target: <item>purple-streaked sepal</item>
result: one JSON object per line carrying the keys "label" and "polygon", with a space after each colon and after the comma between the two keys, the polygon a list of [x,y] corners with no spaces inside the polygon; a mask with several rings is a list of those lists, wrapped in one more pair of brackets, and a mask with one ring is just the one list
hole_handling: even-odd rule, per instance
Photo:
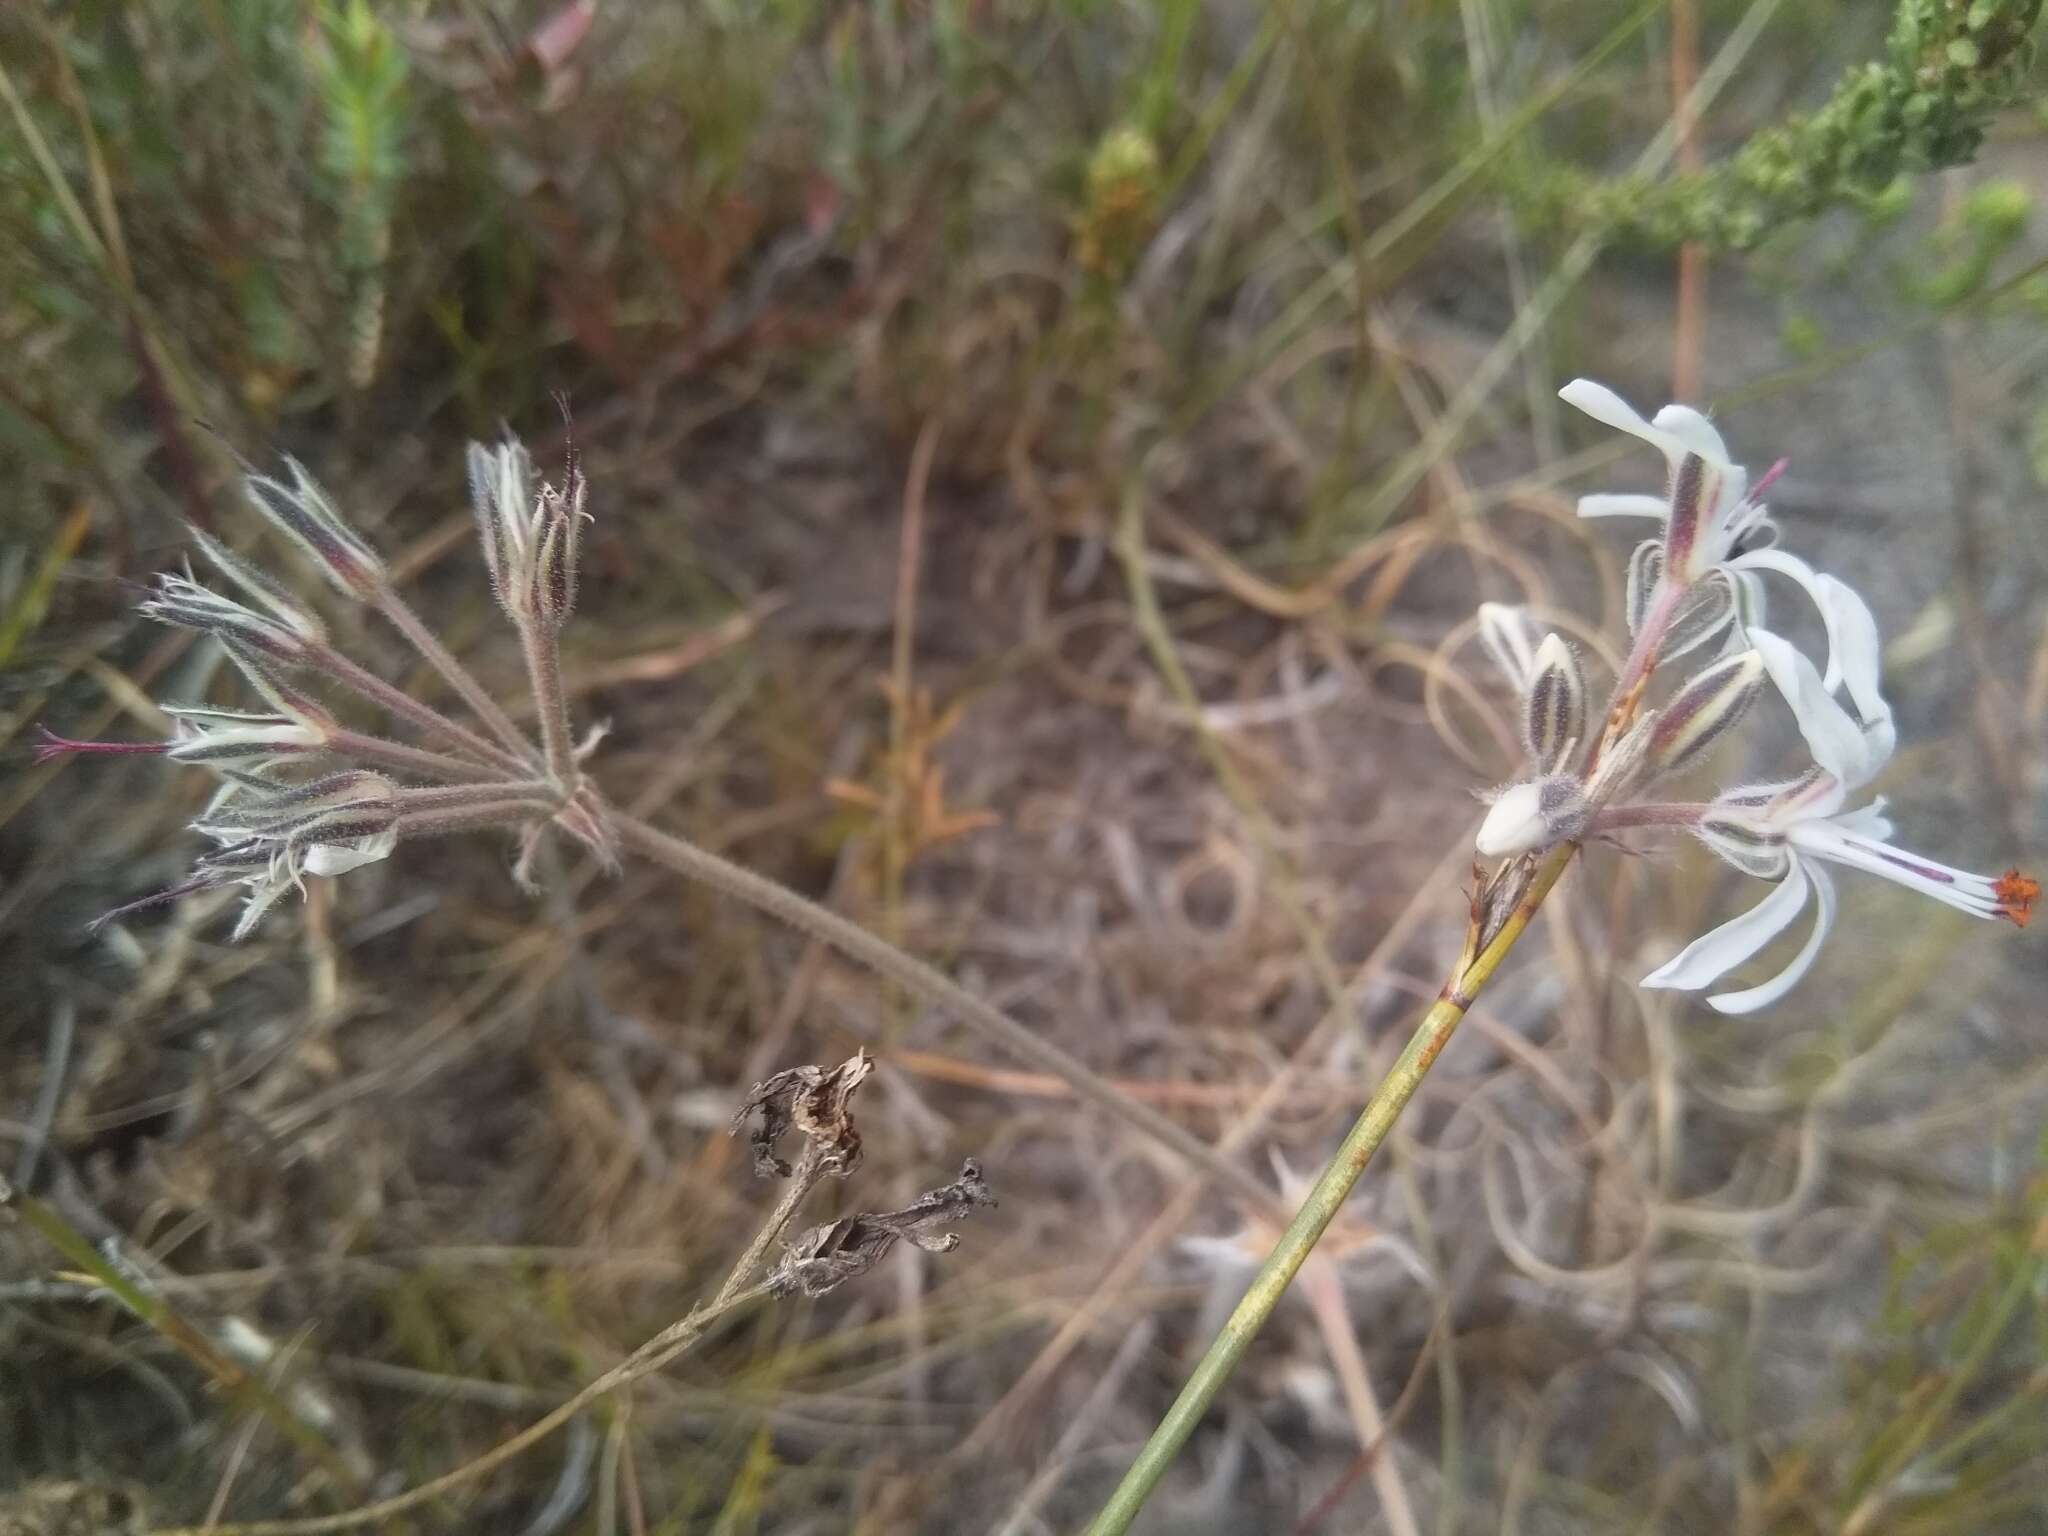
{"label": "purple-streaked sepal", "polygon": [[1765,674],[1762,657],[1752,649],[1724,659],[1703,670],[1681,688],[1659,714],[1651,734],[1648,755],[1653,772],[1678,773],[1696,764],[1749,710],[1761,692]]}
{"label": "purple-streaked sepal", "polygon": [[1586,689],[1578,659],[1568,644],[1554,633],[1546,636],[1532,658],[1533,671],[1524,706],[1524,742],[1532,764],[1543,774],[1560,772],[1575,749],[1585,738],[1588,709]]}

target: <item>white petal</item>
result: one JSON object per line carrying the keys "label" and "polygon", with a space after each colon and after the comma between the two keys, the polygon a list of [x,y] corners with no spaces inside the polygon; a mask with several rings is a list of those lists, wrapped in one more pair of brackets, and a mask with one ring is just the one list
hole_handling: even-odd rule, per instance
{"label": "white petal", "polygon": [[1844,686],[1867,730],[1882,741],[1882,750],[1877,753],[1877,767],[1889,759],[1896,737],[1891,711],[1880,690],[1882,650],[1874,615],[1858,593],[1834,577],[1822,573],[1818,578],[1822,611],[1829,624],[1832,650],[1828,687]]}
{"label": "white petal", "polygon": [[1880,691],[1881,642],[1873,615],[1860,595],[1836,578],[1816,571],[1803,560],[1772,548],[1738,556],[1728,564],[1736,571],[1769,570],[1788,577],[1800,585],[1814,601],[1825,626],[1830,650],[1822,684],[1829,693],[1846,687],[1859,716],[1886,744],[1871,771],[1889,758],[1892,740],[1891,712]]}
{"label": "white petal", "polygon": [[1810,881],[1800,862],[1795,859],[1782,879],[1764,899],[1744,914],[1708,932],[1642,981],[1645,987],[1693,990],[1712,984],[1729,970],[1743,963],[1791,924],[1806,904]]}
{"label": "white petal", "polygon": [[1860,808],[1834,815],[1829,818],[1833,826],[1843,832],[1877,843],[1888,843],[1893,832],[1892,822],[1882,814],[1887,801],[1880,795]]}
{"label": "white petal", "polygon": [[292,888],[292,880],[279,874],[273,873],[267,875],[252,877],[244,882],[251,888],[231,935],[231,942],[240,942],[251,932],[268,909],[288,890]]}
{"label": "white petal", "polygon": [[[1814,926],[1808,940],[1789,965],[1774,978],[1754,988],[1708,997],[1708,1004],[1719,1012],[1731,1014],[1747,1014],[1768,1006],[1783,997],[1810,969],[1833,925],[1836,911],[1836,893],[1831,879],[1823,869],[1815,868],[1810,871],[1815,899],[1816,911]],[[1801,866],[1796,859],[1792,868],[1798,870]]]}
{"label": "white petal", "polygon": [[1750,630],[1751,643],[1763,657],[1767,671],[1792,710],[1815,763],[1847,787],[1854,788],[1868,781],[1889,755],[1888,743],[1871,738],[1830,694],[1812,663],[1785,640],[1761,628]]}
{"label": "white petal", "polygon": [[1663,520],[1669,513],[1669,504],[1666,498],[1644,494],[1612,493],[1598,493],[1582,496],[1577,503],[1577,514],[1584,519],[1616,516],[1631,516]]}
{"label": "white petal", "polygon": [[2002,907],[1993,879],[1947,866],[1912,853],[1890,847],[1866,834],[1869,807],[1840,819],[1808,823],[1792,829],[1788,836],[1803,852],[1876,875],[1977,917],[1998,917]]}
{"label": "white petal", "polygon": [[1478,607],[1477,634],[1482,647],[1519,695],[1526,695],[1534,679],[1535,630],[1524,607],[1485,601]]}
{"label": "white petal", "polygon": [[1524,852],[1542,845],[1548,837],[1548,827],[1541,809],[1541,786],[1534,782],[1524,782],[1512,786],[1500,794],[1489,810],[1476,836],[1476,850],[1482,857],[1495,858]]}
{"label": "white petal", "polygon": [[[1710,464],[1724,471],[1734,468],[1724,441],[1707,417],[1695,409],[1680,404],[1670,404],[1660,410],[1651,422],[1652,427],[1683,444],[1685,451],[1696,454]],[[1746,484],[1746,474],[1741,481]]]}
{"label": "white petal", "polygon": [[1610,388],[1586,379],[1575,379],[1559,391],[1559,397],[1604,424],[1657,446],[1674,466],[1690,450],[1683,440],[1669,432],[1660,430],[1647,421]]}
{"label": "white petal", "polygon": [[397,840],[395,832],[387,831],[373,836],[357,839],[349,843],[317,844],[307,850],[303,863],[304,872],[315,875],[335,876],[383,859],[395,848]]}

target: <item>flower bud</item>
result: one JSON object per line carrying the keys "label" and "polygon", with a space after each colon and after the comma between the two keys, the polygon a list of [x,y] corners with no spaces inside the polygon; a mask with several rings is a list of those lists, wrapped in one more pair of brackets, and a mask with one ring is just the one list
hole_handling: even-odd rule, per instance
{"label": "flower bud", "polygon": [[285,458],[294,482],[290,488],[271,478],[254,474],[245,477],[244,487],[252,502],[280,529],[302,546],[333,584],[347,596],[368,600],[386,584],[384,566],[374,550],[347,525],[319,487],[296,460]]}
{"label": "flower bud", "polygon": [[1525,702],[1524,739],[1533,765],[1542,772],[1557,773],[1584,737],[1587,717],[1587,697],[1581,669],[1571,648],[1555,633],[1547,635],[1532,657],[1533,673]]}
{"label": "flower bud", "polygon": [[335,840],[313,835],[344,823],[352,827],[362,823],[370,833],[389,828],[398,815],[398,791],[391,781],[370,770],[344,769],[302,784],[291,785],[226,768],[223,776],[250,793],[214,811],[214,819],[197,824],[197,831],[221,841],[249,837],[300,842]]}
{"label": "flower bud", "polygon": [[277,663],[292,666],[303,664],[308,654],[309,637],[278,619],[209,590],[186,577],[166,574],[160,577],[157,591],[139,607],[142,614],[164,623],[213,635],[225,645],[237,645]]}
{"label": "flower bud", "polygon": [[1703,671],[1682,687],[1657,718],[1649,746],[1649,761],[1654,772],[1677,772],[1693,765],[1746,713],[1760,692],[1766,673],[1760,652],[1751,650],[1726,658]]}
{"label": "flower bud", "polygon": [[224,575],[306,641],[317,643],[325,641],[325,629],[321,621],[290,592],[260,569],[250,564],[203,531],[195,528],[191,534],[204,555]]}
{"label": "flower bud", "polygon": [[1498,858],[1539,850],[1581,835],[1594,809],[1581,783],[1574,777],[1562,774],[1512,785],[1495,799],[1477,834],[1476,848],[1481,857]]}
{"label": "flower bud", "polygon": [[468,474],[473,509],[492,587],[502,606],[507,606],[507,583],[519,568],[530,504],[530,459],[522,444],[509,440],[494,446],[473,442],[468,447]]}
{"label": "flower bud", "polygon": [[1686,587],[1660,648],[1659,660],[1667,663],[1694,650],[1718,636],[1735,620],[1737,612],[1736,583],[1728,572],[1715,570]]}
{"label": "flower bud", "polygon": [[328,738],[327,723],[283,714],[261,714],[208,707],[165,705],[165,712],[175,718],[176,734],[167,755],[176,761],[207,763],[261,761],[274,757],[320,750]]}

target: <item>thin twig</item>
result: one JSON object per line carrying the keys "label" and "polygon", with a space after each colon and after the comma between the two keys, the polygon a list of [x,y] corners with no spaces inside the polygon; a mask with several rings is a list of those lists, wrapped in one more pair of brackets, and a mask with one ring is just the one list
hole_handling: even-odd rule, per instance
{"label": "thin twig", "polygon": [[515,757],[525,758],[531,755],[531,745],[474,676],[447,650],[393,588],[386,584],[379,592],[374,604],[434,670],[438,672]]}
{"label": "thin twig", "polygon": [[721,1308],[740,1292],[774,1242],[788,1224],[824,1173],[824,1159],[816,1141],[806,1141],[788,1181],[781,1199],[733,1267],[711,1304],[713,1311]]}
{"label": "thin twig", "polygon": [[313,648],[307,665],[310,670],[329,677],[392,714],[483,763],[504,771],[521,774],[533,766],[531,751],[515,754],[499,747],[392,684],[376,676],[336,650],[321,645]]}
{"label": "thin twig", "polygon": [[468,781],[488,781],[496,778],[504,771],[500,765],[480,763],[446,755],[400,742],[347,730],[335,730],[328,735],[326,746],[336,756],[435,778]]}

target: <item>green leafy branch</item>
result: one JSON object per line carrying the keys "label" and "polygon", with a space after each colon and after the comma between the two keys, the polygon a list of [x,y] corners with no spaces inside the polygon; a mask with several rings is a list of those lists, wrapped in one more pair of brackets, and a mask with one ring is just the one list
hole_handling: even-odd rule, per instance
{"label": "green leafy branch", "polygon": [[1657,181],[1636,176],[1602,177],[1568,166],[1519,167],[1507,193],[1530,220],[1615,241],[1663,248],[1696,241],[1721,251],[1751,249],[1780,226],[1838,205],[1873,206],[1904,173],[1940,169],[1970,162],[1981,144],[1991,117],[2021,94],[2034,58],[2031,39],[2043,0],[1900,0],[1883,60],[1850,68],[1819,110],[1757,133],[1726,162],[1700,173]]}

